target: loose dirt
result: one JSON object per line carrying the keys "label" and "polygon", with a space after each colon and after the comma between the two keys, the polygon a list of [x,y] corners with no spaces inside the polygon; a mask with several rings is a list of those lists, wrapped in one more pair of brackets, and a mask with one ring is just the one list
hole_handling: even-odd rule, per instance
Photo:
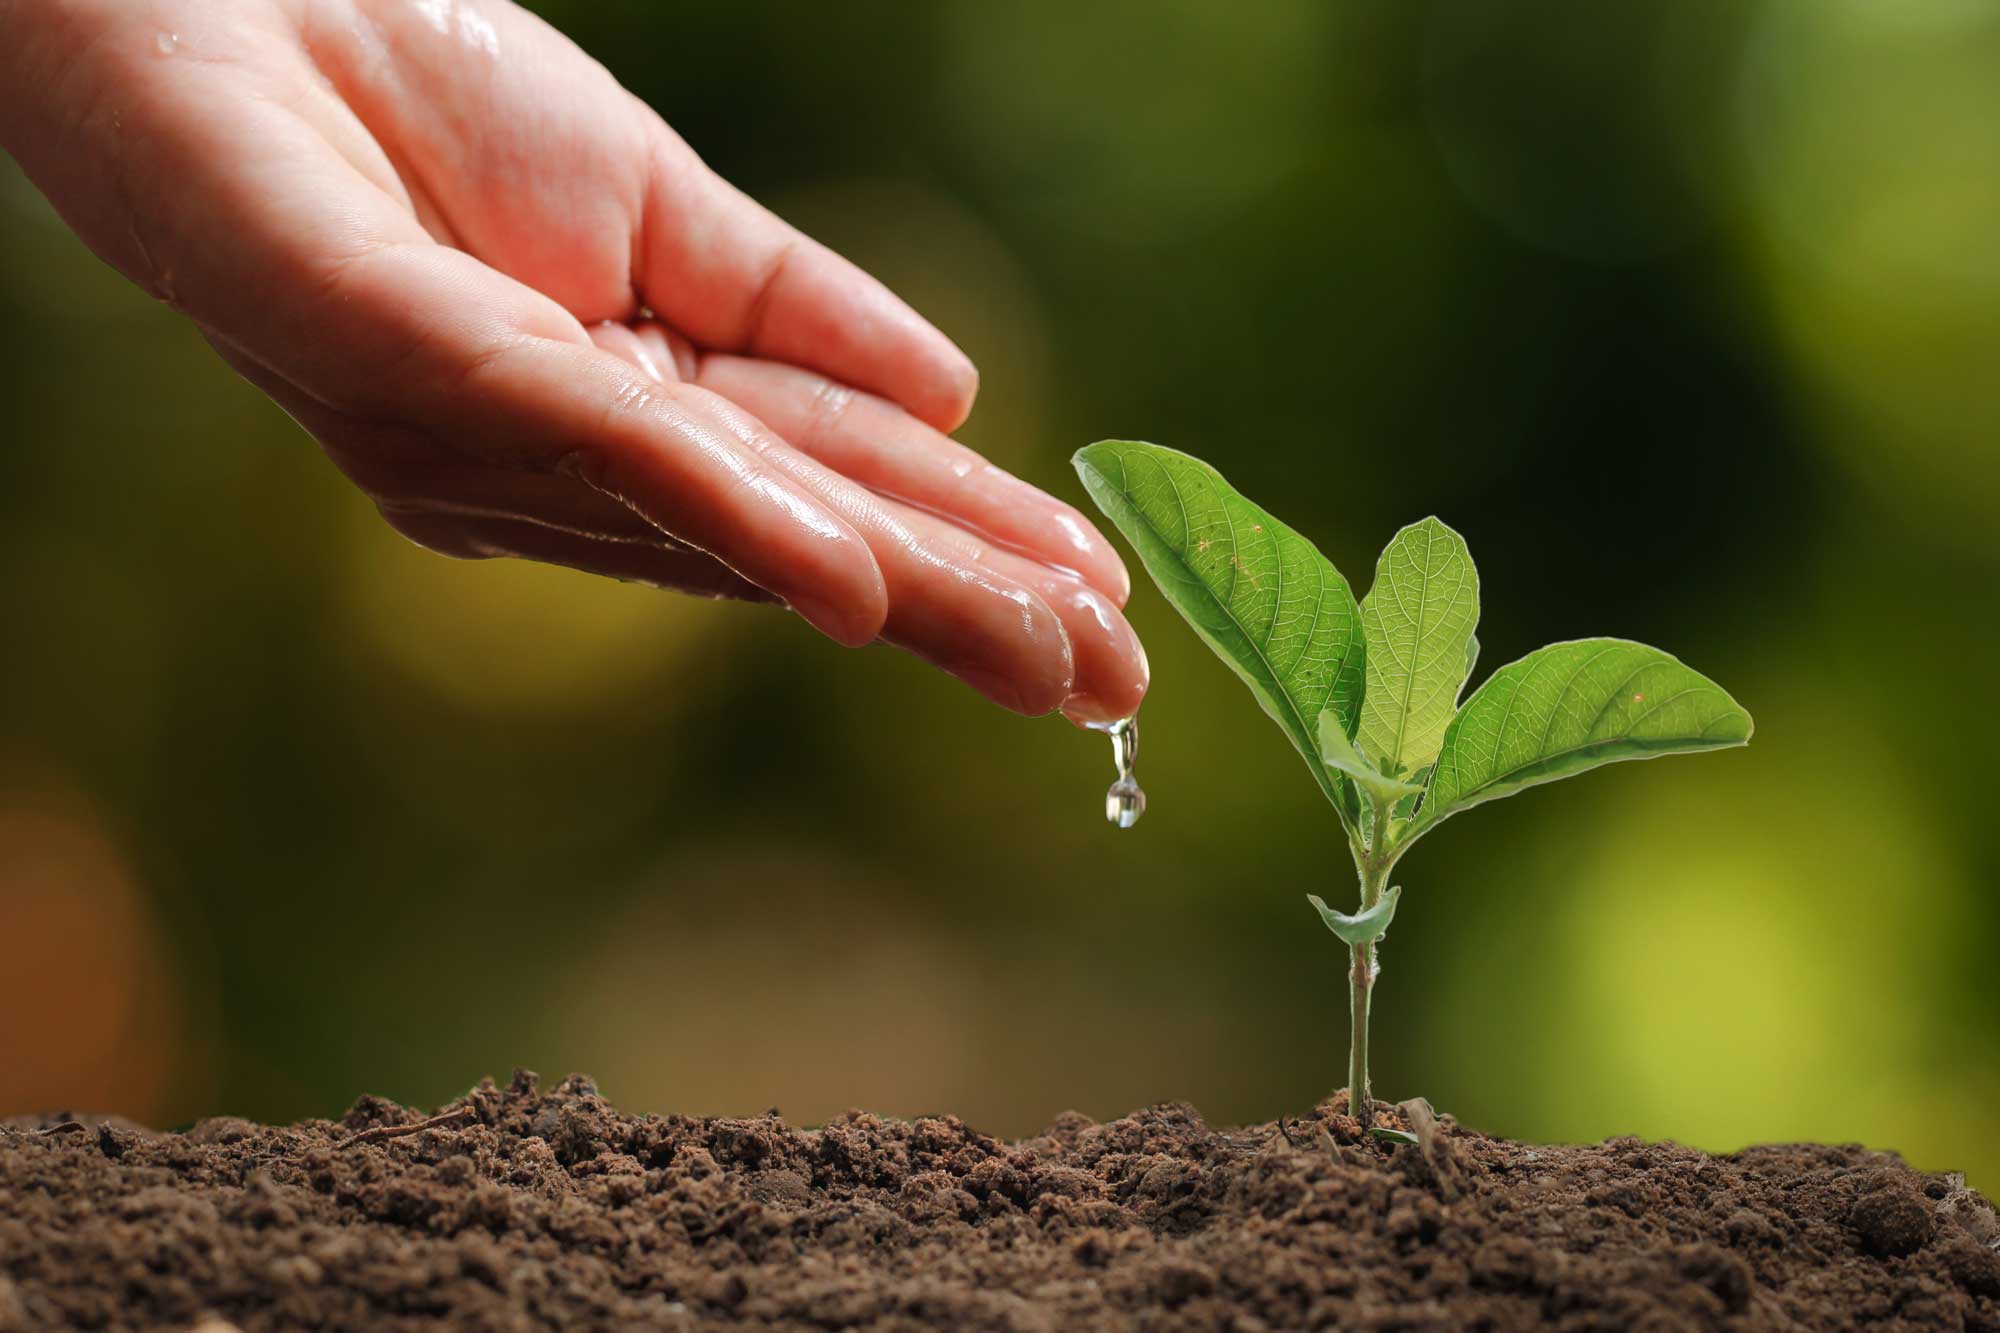
{"label": "loose dirt", "polygon": [[948,1117],[901,1122],[858,1113],[813,1130],[779,1120],[624,1116],[579,1077],[545,1091],[525,1072],[505,1088],[485,1083],[434,1117],[365,1097],[342,1118],[277,1128],[218,1118],[176,1135],[58,1117],[0,1128],[0,1329],[620,1329],[1295,1330],[1967,1329],[2000,1331],[2000,1216],[1956,1181],[1853,1146],[1775,1145],[1724,1156],[1626,1138],[1586,1147],[1539,1147],[1486,1137],[1443,1120],[1416,1146],[1365,1136],[1338,1098],[1291,1123],[1218,1131],[1185,1106],[1161,1106],[1106,1124],[1067,1114],[1036,1139],[1000,1142]]}

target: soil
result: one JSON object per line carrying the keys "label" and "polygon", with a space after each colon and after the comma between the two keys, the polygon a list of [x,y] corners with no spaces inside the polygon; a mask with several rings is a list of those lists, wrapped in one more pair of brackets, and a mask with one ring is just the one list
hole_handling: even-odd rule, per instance
{"label": "soil", "polygon": [[1217,1131],[1186,1106],[1165,1105],[1101,1125],[1070,1113],[1032,1140],[999,1142],[951,1118],[894,1121],[856,1113],[814,1130],[780,1120],[623,1116],[580,1077],[546,1091],[525,1071],[503,1088],[486,1082],[433,1118],[367,1097],[342,1118],[274,1128],[223,1118],[165,1135],[116,1122],[46,1119],[0,1129],[0,1329],[125,1328],[613,1329],[1523,1329],[1622,1330],[1848,1328],[2000,1330],[2000,1214],[1959,1183],[1855,1146],[1771,1145],[1724,1156],[1629,1138],[1583,1147],[1531,1147],[1430,1120],[1418,1105],[1376,1120],[1422,1131],[1416,1145],[1367,1136],[1338,1098],[1291,1123]]}

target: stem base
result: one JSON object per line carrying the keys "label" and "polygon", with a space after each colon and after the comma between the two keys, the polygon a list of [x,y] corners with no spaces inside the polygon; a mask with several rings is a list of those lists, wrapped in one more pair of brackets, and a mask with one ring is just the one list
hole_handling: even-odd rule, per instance
{"label": "stem base", "polygon": [[1350,994],[1351,1036],[1348,1075],[1349,1111],[1366,1129],[1372,1122],[1368,1062],[1368,1038],[1371,992],[1377,973],[1374,958],[1374,943],[1355,945],[1350,950],[1351,965],[1349,974]]}

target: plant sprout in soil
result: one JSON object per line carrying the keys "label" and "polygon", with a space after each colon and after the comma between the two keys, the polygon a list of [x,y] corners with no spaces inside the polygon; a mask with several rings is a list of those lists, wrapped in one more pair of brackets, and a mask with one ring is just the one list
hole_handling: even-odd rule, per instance
{"label": "plant sprout in soil", "polygon": [[1302,756],[1344,826],[1359,881],[1359,903],[1351,915],[1307,895],[1323,922],[1348,947],[1351,1021],[1349,1109],[1364,1126],[1371,1124],[1368,1033],[1372,988],[1380,972],[1380,947],[1402,893],[1388,880],[1404,853],[1445,819],[1476,805],[1611,762],[1743,745],[1752,736],[1752,718],[1723,689],[1663,651],[1627,640],[1600,638],[1552,644],[1502,667],[1460,703],[1478,657],[1479,578],[1462,537],[1434,517],[1399,531],[1378,560],[1374,585],[1358,605],[1345,579],[1312,543],[1231,488],[1212,466],[1177,451],[1141,442],[1103,441],[1079,451],[1074,462],[1090,495],[1128,539],[1166,598],[1248,687]]}

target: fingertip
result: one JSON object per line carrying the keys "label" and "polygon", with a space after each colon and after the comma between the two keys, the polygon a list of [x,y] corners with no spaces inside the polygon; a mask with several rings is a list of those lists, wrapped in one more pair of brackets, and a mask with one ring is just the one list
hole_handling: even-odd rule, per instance
{"label": "fingertip", "polygon": [[886,579],[867,541],[840,516],[813,503],[830,527],[818,557],[785,569],[789,587],[771,589],[796,613],[829,638],[845,647],[862,647],[875,641],[882,633],[889,614],[890,602]]}
{"label": "fingertip", "polygon": [[874,642],[880,635],[887,618],[888,602],[877,569],[873,589],[859,586],[833,594],[799,591],[783,599],[788,607],[827,637],[845,647],[858,648]]}
{"label": "fingertip", "polygon": [[1061,711],[1064,717],[1080,728],[1098,728],[1136,715],[1143,701],[1148,685],[1142,658],[1141,673],[1136,679],[1108,682],[1096,682],[1097,689],[1074,692],[1062,702]]}
{"label": "fingertip", "polygon": [[1078,729],[1100,729],[1130,714],[1119,714],[1107,706],[1096,695],[1088,693],[1075,693],[1063,703],[1061,710],[1062,716]]}
{"label": "fingertip", "polygon": [[859,324],[870,332],[852,340],[843,357],[803,355],[784,358],[819,370],[831,378],[892,401],[917,420],[947,435],[960,427],[971,414],[979,389],[979,371],[970,357],[942,331],[877,280],[863,275],[877,298]]}
{"label": "fingertip", "polygon": [[1071,643],[1060,617],[1048,603],[1023,585],[1007,581],[987,584],[1015,606],[1017,614],[982,625],[970,657],[944,664],[946,670],[992,701],[1013,712],[1032,717],[1053,713],[1074,692],[1075,666]]}
{"label": "fingertip", "polygon": [[1062,712],[1079,726],[1102,725],[1136,714],[1149,687],[1150,669],[1142,642],[1108,596],[1093,588],[1082,587],[1072,594],[1071,605],[1082,614],[1071,619],[1071,638],[1079,643],[1076,688],[1063,702]]}
{"label": "fingertip", "polygon": [[969,418],[977,398],[980,381],[977,368],[964,352],[940,336],[947,352],[934,376],[921,409],[912,409],[914,415],[945,434],[953,433]]}

